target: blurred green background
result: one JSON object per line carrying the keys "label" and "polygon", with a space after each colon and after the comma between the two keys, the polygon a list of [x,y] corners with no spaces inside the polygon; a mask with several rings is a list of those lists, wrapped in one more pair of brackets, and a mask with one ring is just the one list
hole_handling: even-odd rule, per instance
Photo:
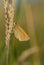
{"label": "blurred green background", "polygon": [[[40,59],[40,65],[44,65],[44,3],[43,0],[40,0],[40,1],[39,0],[34,0],[32,1],[32,0],[28,1],[28,4],[31,6],[32,14],[33,14],[33,25],[35,26],[27,29],[27,24],[30,26],[30,25],[28,21],[26,21],[26,19],[25,19],[25,12],[24,13],[23,2],[21,0],[18,0],[16,1],[16,13],[14,18],[15,21],[15,16],[18,22],[29,35],[31,39],[32,40],[26,41],[26,42],[20,42],[19,40],[15,39],[15,37],[13,35],[11,35],[11,40],[10,40],[10,50],[9,50],[9,65],[12,65],[13,63],[16,62],[18,56],[20,56],[20,54],[25,50],[31,47],[33,47],[34,46],[34,43],[35,43],[35,45],[37,45],[39,47],[39,50],[40,50],[38,54],[39,55],[39,59]],[[0,65],[5,65],[5,61],[6,59],[5,59],[5,54],[6,52],[5,51],[7,50],[5,49],[5,18],[4,18],[4,8],[3,8],[3,3],[2,0],[0,0]],[[35,59],[33,58],[35,54],[30,55],[30,57],[26,60],[29,61],[30,65],[35,65],[33,64],[34,61],[33,60]],[[32,33],[29,33],[30,30],[32,30]],[[32,29],[34,28],[34,34]],[[37,41],[37,42],[34,42],[34,41]],[[31,29],[29,30],[29,29]],[[34,36],[36,36],[34,37]],[[35,38],[37,38],[35,39]],[[33,41],[33,40],[35,40]],[[36,58],[36,57],[35,58]]]}

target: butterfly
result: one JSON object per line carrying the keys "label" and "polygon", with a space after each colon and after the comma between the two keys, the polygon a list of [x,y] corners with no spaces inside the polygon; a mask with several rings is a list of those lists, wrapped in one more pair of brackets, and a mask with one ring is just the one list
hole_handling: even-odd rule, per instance
{"label": "butterfly", "polygon": [[14,22],[13,32],[15,37],[17,38],[15,39],[18,39],[20,41],[26,41],[30,40],[30,37],[28,35],[19,24],[17,24]]}

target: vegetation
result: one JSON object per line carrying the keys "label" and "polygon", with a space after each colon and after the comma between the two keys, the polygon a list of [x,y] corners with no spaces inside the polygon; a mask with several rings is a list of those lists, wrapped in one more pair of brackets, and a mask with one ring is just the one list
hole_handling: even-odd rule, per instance
{"label": "vegetation", "polygon": [[[31,48],[35,46],[37,46],[39,50],[39,53],[32,54],[28,58],[25,59],[25,61],[28,61],[30,65],[34,65],[34,62],[37,62],[35,60],[37,60],[37,59],[40,60],[40,65],[44,65],[44,3],[37,3],[37,4],[32,4],[30,5],[31,6],[31,10],[33,15],[33,25],[34,25],[34,27],[31,27],[30,23],[27,20],[25,16],[25,10],[24,10],[23,5],[21,5],[23,3],[19,2],[17,9],[16,9],[16,18],[19,24],[24,28],[25,31],[29,34],[30,37],[30,40],[29,41],[21,42],[14,37],[13,34],[11,35],[11,40],[10,40],[10,49],[9,49],[9,65],[12,65],[16,63],[17,59],[21,55],[22,52],[28,49],[28,48]],[[6,60],[5,55],[6,54],[5,51],[7,50],[5,49],[5,18],[4,18],[4,8],[3,8],[3,4],[1,3],[1,5],[0,5],[0,65],[5,65],[5,60]],[[28,28],[28,25],[32,28]],[[14,17],[14,20],[15,20],[15,17]],[[34,31],[32,30],[34,28]],[[33,31],[31,32],[31,31]],[[38,56],[36,57],[36,56]],[[37,58],[37,57],[39,57]],[[36,65],[36,64],[35,65]]]}

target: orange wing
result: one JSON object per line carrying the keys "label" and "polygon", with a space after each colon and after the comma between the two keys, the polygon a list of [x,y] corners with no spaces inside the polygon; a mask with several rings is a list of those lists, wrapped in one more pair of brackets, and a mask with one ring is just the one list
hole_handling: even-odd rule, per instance
{"label": "orange wing", "polygon": [[24,31],[20,25],[19,25],[15,27],[14,30],[14,36],[20,41],[25,41],[30,40],[30,38],[26,32]]}

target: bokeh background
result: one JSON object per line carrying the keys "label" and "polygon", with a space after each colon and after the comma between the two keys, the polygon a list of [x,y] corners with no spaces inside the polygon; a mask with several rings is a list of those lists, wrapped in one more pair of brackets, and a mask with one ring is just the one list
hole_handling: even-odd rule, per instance
{"label": "bokeh background", "polygon": [[[26,0],[16,0],[15,9],[14,13],[15,11],[14,20],[15,22],[15,17],[17,21],[27,33],[30,37],[30,40],[28,41],[21,42],[14,37],[12,33],[10,42],[9,57],[9,65],[12,65],[16,63],[17,59],[23,51],[27,50],[29,48],[33,48],[31,47],[37,46],[39,51],[39,52],[32,54],[28,57],[26,57],[28,58],[24,60],[27,62],[28,60],[29,64],[26,65],[44,65],[44,0],[27,0],[27,3],[26,1],[25,3]],[[5,65],[6,60],[5,58],[6,56],[5,57],[6,52],[5,45],[5,24],[4,11],[3,2],[4,1],[0,0],[0,65]]]}

